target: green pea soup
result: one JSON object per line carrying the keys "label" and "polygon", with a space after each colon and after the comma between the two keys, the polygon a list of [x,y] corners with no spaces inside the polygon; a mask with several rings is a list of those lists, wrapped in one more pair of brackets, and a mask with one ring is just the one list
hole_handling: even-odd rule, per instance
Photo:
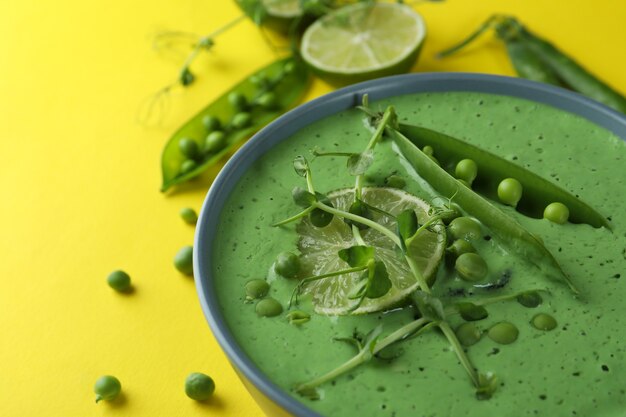
{"label": "green pea soup", "polygon": [[[490,400],[478,400],[471,382],[444,336],[436,329],[398,344],[384,357],[376,358],[319,387],[320,400],[311,400],[294,393],[293,387],[332,370],[355,355],[355,347],[337,340],[372,330],[382,324],[383,336],[413,320],[417,312],[410,305],[383,312],[356,316],[325,316],[314,313],[305,296],[298,309],[310,314],[310,319],[294,326],[287,318],[289,301],[297,280],[277,276],[271,265],[282,251],[297,252],[298,235],[293,224],[278,228],[270,225],[301,211],[292,201],[291,192],[295,186],[306,187],[304,179],[294,173],[292,161],[298,154],[309,157],[317,190],[324,192],[354,186],[354,177],[349,175],[344,157],[310,158],[311,148],[331,152],[358,152],[364,149],[371,135],[359,110],[348,110],[309,125],[259,158],[239,181],[222,211],[213,253],[202,255],[211,257],[215,287],[226,322],[245,353],[275,384],[324,417],[364,416],[412,417],[417,416],[550,416],[623,417],[626,409],[626,240],[626,144],[616,136],[581,117],[548,106],[516,98],[479,93],[452,92],[405,95],[371,103],[373,109],[383,109],[390,104],[395,107],[400,121],[436,130],[468,142],[529,169],[573,193],[610,219],[613,231],[581,224],[560,224],[524,216],[511,207],[493,202],[531,232],[539,236],[581,292],[575,297],[568,287],[545,279],[539,270],[509,251],[483,227],[483,235],[472,243],[488,265],[487,277],[477,283],[462,283],[443,265],[432,290],[443,299],[464,302],[467,296],[509,295],[532,288],[543,288],[540,302],[522,304],[514,299],[487,306],[488,316],[472,322],[476,328],[467,333],[466,352],[477,370],[496,374],[498,389]],[[366,173],[367,185],[384,186],[387,177],[401,178],[405,190],[429,202],[438,196],[398,153],[389,140],[376,146],[374,162]],[[259,317],[246,291],[246,282],[263,278],[271,285],[267,295],[281,304],[284,310],[274,317]],[[515,339],[508,334],[489,337],[490,329],[504,321],[518,330]],[[537,314],[547,314],[557,322],[537,325]],[[449,318],[454,329],[466,322],[458,315]]]}

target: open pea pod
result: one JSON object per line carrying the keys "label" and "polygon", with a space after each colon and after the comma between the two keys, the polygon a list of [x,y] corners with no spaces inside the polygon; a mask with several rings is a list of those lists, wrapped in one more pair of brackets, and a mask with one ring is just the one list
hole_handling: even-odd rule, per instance
{"label": "open pea pod", "polygon": [[388,128],[388,132],[400,151],[421,177],[425,179],[434,189],[447,198],[453,198],[455,203],[480,221],[513,252],[537,266],[549,277],[557,281],[564,282],[576,293],[578,292],[569,278],[549,251],[536,237],[527,231],[516,221],[471,189],[463,185],[418,148],[414,143],[397,130]]}
{"label": "open pea pod", "polygon": [[399,129],[413,144],[421,148],[428,145],[432,147],[436,157],[449,172],[454,172],[455,165],[462,159],[472,159],[478,165],[478,175],[472,184],[473,189],[490,198],[497,200],[497,191],[498,185],[504,178],[514,178],[520,182],[523,188],[523,195],[517,206],[518,210],[524,214],[537,218],[542,218],[545,207],[549,204],[555,202],[560,202],[566,205],[570,212],[569,221],[573,223],[585,223],[597,228],[604,227],[611,229],[607,219],[589,205],[562,188],[534,173],[520,166],[468,143],[442,133],[414,125],[402,124]]}
{"label": "open pea pod", "polygon": [[[171,136],[162,153],[162,191],[166,191],[173,186],[187,181],[197,176],[220,160],[242,141],[296,104],[306,90],[309,84],[309,75],[305,66],[297,58],[291,57],[277,60],[248,77],[200,111]],[[181,142],[184,138],[195,142],[195,151],[192,156],[188,151],[186,156],[181,149]],[[216,130],[223,134],[217,144],[208,145],[207,136]],[[206,120],[207,116],[220,122],[207,125]],[[233,94],[243,98],[239,103],[233,102]]]}

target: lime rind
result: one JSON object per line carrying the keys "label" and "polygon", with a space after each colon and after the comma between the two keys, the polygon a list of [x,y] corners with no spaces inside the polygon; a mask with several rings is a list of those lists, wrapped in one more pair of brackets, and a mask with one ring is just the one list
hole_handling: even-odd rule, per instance
{"label": "lime rind", "polygon": [[[311,296],[311,300],[317,313],[327,315],[362,314],[389,309],[403,301],[412,292],[417,289],[418,285],[406,261],[390,239],[374,229],[366,229],[360,234],[367,245],[375,247],[377,259],[385,262],[393,288],[384,296],[376,299],[366,298],[358,309],[350,311],[356,301],[348,298],[349,293],[359,281],[361,273],[346,274],[311,282],[304,287],[303,293]],[[300,236],[298,246],[301,253],[301,276],[314,276],[347,268],[347,264],[339,258],[338,251],[357,244],[350,228],[343,220],[335,217],[329,225],[323,228],[316,228],[306,219],[297,225],[296,230]],[[445,229],[443,224],[436,224],[432,230],[427,230],[415,238],[408,249],[410,255],[427,281],[432,282],[443,255],[445,244]],[[364,188],[362,196],[365,202],[395,215],[406,209],[414,209],[421,223],[426,220],[430,206],[422,200],[404,191],[390,188]],[[331,192],[328,196],[335,207],[347,211],[353,200],[354,192],[351,188]],[[373,220],[391,230],[395,230],[395,220],[387,216],[373,213]]]}
{"label": "lime rind", "polygon": [[302,15],[302,11],[299,0],[261,0],[262,5],[264,6],[268,13],[272,16],[284,18],[294,18]]}
{"label": "lime rind", "polygon": [[342,8],[319,19],[305,31],[301,45],[302,58],[321,76],[331,79],[347,79],[352,78],[357,80],[374,75],[388,75],[408,70],[415,61],[426,34],[425,24],[421,16],[408,6],[394,3],[381,3],[369,4],[361,3]]}

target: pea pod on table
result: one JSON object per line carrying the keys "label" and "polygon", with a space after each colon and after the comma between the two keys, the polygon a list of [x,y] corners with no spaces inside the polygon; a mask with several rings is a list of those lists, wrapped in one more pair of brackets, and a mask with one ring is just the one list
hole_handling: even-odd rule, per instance
{"label": "pea pod on table", "polygon": [[[169,140],[162,153],[162,172],[163,182],[161,191],[165,191],[176,185],[187,181],[197,176],[220,160],[243,140],[296,104],[309,85],[309,75],[303,64],[292,56],[274,62],[248,77],[202,110],[182,126]],[[190,139],[196,146],[190,145]],[[197,148],[198,152],[194,152],[192,148]]]}
{"label": "pea pod on table", "polygon": [[550,252],[537,237],[525,230],[519,223],[469,188],[462,185],[399,131],[388,127],[387,130],[398,149],[422,178],[428,182],[433,188],[443,196],[451,199],[469,214],[480,221],[513,252],[537,266],[550,278],[567,284],[573,292],[578,293],[576,288]]}
{"label": "pea pod on table", "polygon": [[542,218],[545,207],[556,201],[563,203],[570,211],[569,221],[573,223],[585,223],[597,228],[602,227],[612,229],[606,218],[586,203],[562,188],[534,173],[520,166],[468,143],[442,133],[422,127],[405,124],[401,124],[399,129],[408,140],[421,149],[425,146],[430,146],[443,167],[454,173],[454,165],[461,160],[470,159],[478,165],[478,174],[472,183],[472,188],[487,196],[497,200],[498,185],[505,179],[513,178],[521,183],[523,190],[523,195],[516,208],[521,212],[535,218]]}
{"label": "pea pod on table", "polygon": [[515,18],[510,16],[494,15],[485,21],[480,27],[464,40],[458,44],[442,52],[437,56],[442,57],[448,56],[458,51],[476,39],[483,33],[490,29],[495,29],[498,38],[505,43],[509,57],[518,75],[524,78],[565,87],[576,91],[600,102],[622,113],[626,113],[626,98],[601,80],[596,77],[581,65],[548,41],[531,32]]}

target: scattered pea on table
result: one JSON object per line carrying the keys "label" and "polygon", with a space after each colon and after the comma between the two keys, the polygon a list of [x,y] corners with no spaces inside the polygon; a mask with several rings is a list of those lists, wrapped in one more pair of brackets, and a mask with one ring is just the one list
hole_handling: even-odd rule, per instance
{"label": "scattered pea on table", "polygon": [[190,398],[197,401],[206,401],[212,396],[215,390],[215,384],[212,378],[206,374],[194,372],[188,375],[185,381],[185,393]]}
{"label": "scattered pea on table", "polygon": [[120,270],[117,270],[110,273],[107,278],[108,285],[115,290],[119,292],[128,292],[131,288],[131,279],[129,275],[124,271]]}
{"label": "scattered pea on table", "polygon": [[178,251],[174,258],[174,264],[177,270],[186,275],[193,276],[193,246],[185,246]]}
{"label": "scattered pea on table", "polygon": [[184,222],[190,225],[194,225],[197,223],[198,217],[196,211],[191,208],[184,208],[180,210],[180,215]]}
{"label": "scattered pea on table", "polygon": [[121,391],[121,384],[119,380],[115,377],[110,375],[106,375],[98,378],[94,386],[94,392],[96,395],[96,403],[102,400],[108,401],[112,401],[116,399],[119,395]]}

